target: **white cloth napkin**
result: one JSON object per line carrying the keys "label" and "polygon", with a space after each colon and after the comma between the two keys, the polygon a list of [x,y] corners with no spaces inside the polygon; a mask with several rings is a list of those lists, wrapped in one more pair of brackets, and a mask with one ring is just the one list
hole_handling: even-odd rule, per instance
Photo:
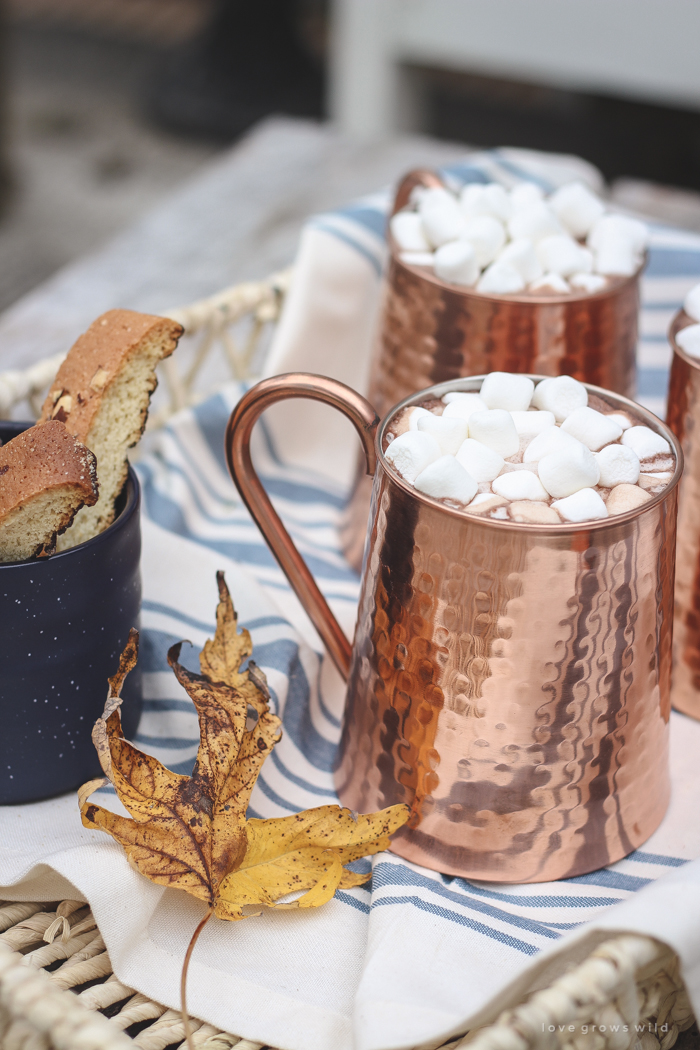
{"label": "white cloth napkin", "polygon": [[[540,978],[557,953],[563,962],[580,958],[609,931],[638,931],[656,936],[677,950],[696,1011],[700,1011],[700,826],[698,822],[700,723],[672,715],[672,803],[663,824],[642,849],[604,871],[557,883],[510,886],[443,877],[386,853],[373,859],[370,885],[342,892],[317,912],[266,914],[234,924],[212,919],[200,939],[191,964],[188,997],[192,1014],[243,1037],[288,1050],[386,1050],[441,1040],[491,1018]],[[265,670],[284,724],[284,737],[264,766],[251,801],[251,816],[278,816],[335,800],[331,771],[342,713],[343,687],[307,618],[238,499],[226,470],[222,446],[224,425],[240,391],[232,388],[172,421],[139,465],[144,494],[144,589],[142,662],[146,705],[136,742],[178,772],[190,773],[199,737],[194,709],[167,667],[165,654],[171,642],[188,637],[197,649],[214,630],[215,570],[224,569],[243,624],[251,629],[257,662]],[[105,835],[82,829],[74,796],[0,811],[0,896],[7,900],[82,897],[90,902],[120,980],[171,1007],[179,1007],[179,972],[186,945],[205,907],[181,892],[156,887],[130,869],[120,847]],[[381,265],[384,196],[314,220],[304,235],[295,281],[267,370],[307,369],[332,374],[360,388],[366,380]],[[305,405],[289,405],[262,429],[255,458],[266,485],[343,626],[351,632],[359,582],[339,553],[337,527],[356,450],[350,427],[320,424]],[[685,290],[700,278],[700,238],[658,230],[645,291],[644,346],[662,348],[664,325]],[[513,155],[491,154],[460,169],[462,177],[499,173],[515,179]],[[661,402],[665,359],[650,352],[642,359],[646,396]],[[103,790],[96,798],[102,805],[119,807],[115,795]]]}

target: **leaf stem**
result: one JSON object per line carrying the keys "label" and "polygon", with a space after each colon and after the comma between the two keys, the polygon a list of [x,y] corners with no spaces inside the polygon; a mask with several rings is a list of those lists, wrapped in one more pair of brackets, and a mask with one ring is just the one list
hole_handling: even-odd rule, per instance
{"label": "leaf stem", "polygon": [[181,976],[181,1009],[185,1038],[188,1050],[195,1050],[191,1032],[189,1015],[187,1010],[186,995],[186,983],[190,960],[197,941],[204,927],[214,913],[215,905],[212,905],[204,918],[200,921],[193,934],[188,946],[183,964]]}

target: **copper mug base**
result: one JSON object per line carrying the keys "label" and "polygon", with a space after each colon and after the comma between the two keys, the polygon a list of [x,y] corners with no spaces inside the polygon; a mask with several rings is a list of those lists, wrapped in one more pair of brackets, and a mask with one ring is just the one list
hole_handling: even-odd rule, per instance
{"label": "copper mug base", "polygon": [[673,352],[667,407],[667,423],[681,444],[685,459],[685,470],[680,484],[677,535],[677,570],[675,588],[674,643],[671,702],[676,709],[700,720],[700,362],[688,355],[678,346],[675,337],[682,328],[696,322],[681,310],[672,321],[669,337]]}
{"label": "copper mug base", "polygon": [[[683,455],[671,432],[654,416],[625,399],[589,386],[616,409],[630,411],[671,442],[678,460],[670,487],[633,512],[581,524],[527,525],[472,516],[418,493],[395,472],[382,453],[384,436],[395,412],[425,395],[408,398],[379,424],[369,403],[342,384],[316,376],[290,375],[264,381],[250,391],[233,411],[226,437],[228,461],[234,482],[349,686],[335,781],[343,805],[365,812],[403,801],[412,809],[409,824],[394,837],[391,850],[407,859],[448,874],[504,882],[538,882],[580,875],[619,860],[644,842],[660,823],[670,798],[668,752],[676,500]],[[288,397],[309,397],[337,406],[351,419],[362,439],[368,472],[374,475],[372,505],[355,636],[351,648],[259,483],[250,459],[249,442],[254,421],[270,403]],[[479,390],[483,376],[434,387],[423,393],[440,396],[448,389]]]}

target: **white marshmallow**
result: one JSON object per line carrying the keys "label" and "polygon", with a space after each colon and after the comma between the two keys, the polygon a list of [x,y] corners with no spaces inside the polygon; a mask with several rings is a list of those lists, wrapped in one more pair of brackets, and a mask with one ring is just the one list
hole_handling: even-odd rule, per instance
{"label": "white marshmallow", "polygon": [[551,197],[549,202],[553,211],[566,230],[575,238],[579,239],[585,237],[597,220],[601,218],[605,211],[605,206],[596,195],[592,193],[590,189],[580,182],[574,182],[559,188]]}
{"label": "white marshmallow", "polygon": [[460,285],[471,286],[478,280],[480,269],[473,245],[469,241],[461,240],[456,240],[443,245],[436,250],[434,260],[434,268],[436,276],[443,280]]}
{"label": "white marshmallow", "polygon": [[477,261],[481,268],[489,265],[496,257],[506,242],[506,234],[503,224],[491,215],[481,215],[467,220],[465,225],[460,235],[460,239],[468,241],[472,246],[475,252]]}
{"label": "white marshmallow", "polygon": [[544,197],[544,192],[538,184],[530,182],[522,182],[513,187],[510,193],[511,206],[513,210],[523,208],[541,202]]}
{"label": "white marshmallow", "polygon": [[620,428],[624,431],[630,428],[633,424],[627,415],[623,413],[613,413],[608,416],[608,418],[615,421]]}
{"label": "white marshmallow", "polygon": [[647,246],[649,237],[648,227],[643,222],[620,215],[604,215],[593,226],[587,238],[588,246],[597,252],[608,242],[615,243],[621,241],[628,243],[635,253],[641,254]]}
{"label": "white marshmallow", "polygon": [[434,266],[434,253],[427,251],[402,251],[399,254],[399,259],[407,265],[422,266]]}
{"label": "white marshmallow", "polygon": [[551,496],[558,498],[569,496],[581,489],[594,486],[599,482],[600,470],[593,453],[577,441],[575,446],[551,453],[539,460],[538,473],[540,480]]}
{"label": "white marshmallow", "polygon": [[476,481],[464,468],[453,455],[447,454],[440,457],[424,469],[416,478],[414,482],[415,488],[426,495],[439,499],[450,499],[465,504],[469,503],[477,492],[478,486]]}
{"label": "white marshmallow", "polygon": [[564,520],[570,522],[581,522],[589,520],[608,518],[608,511],[604,502],[600,496],[593,488],[586,487],[580,489],[575,493],[567,497],[555,501],[550,505],[556,509]]}
{"label": "white marshmallow", "polygon": [[469,217],[474,217],[480,215],[490,215],[504,222],[508,220],[511,214],[512,206],[510,197],[506,190],[499,183],[484,184],[471,184],[465,185],[461,192],[460,203],[465,214]]}
{"label": "white marshmallow", "polygon": [[622,444],[633,449],[641,461],[663,453],[670,453],[672,447],[662,436],[645,426],[633,426],[623,433]]}
{"label": "white marshmallow", "polygon": [[408,429],[411,431],[418,431],[418,423],[421,417],[431,416],[433,414],[428,410],[417,405],[409,414],[409,424]]}
{"label": "white marshmallow", "polygon": [[457,239],[461,234],[466,223],[465,217],[455,197],[445,189],[438,187],[431,187],[422,193],[419,200],[419,211],[425,236],[430,244],[436,248],[444,244]]}
{"label": "white marshmallow", "polygon": [[572,288],[579,289],[591,294],[597,293],[607,287],[608,282],[604,276],[587,272],[579,272],[569,276],[569,282]]}
{"label": "white marshmallow", "polygon": [[487,411],[487,406],[482,400],[479,394],[473,393],[452,392],[445,395],[442,400],[446,402],[446,406],[442,414],[442,418],[460,418],[466,420],[475,412]]}
{"label": "white marshmallow", "polygon": [[534,382],[524,375],[501,372],[490,372],[483,381],[480,392],[480,397],[485,403],[488,409],[505,409],[510,412],[517,411],[525,411],[529,407],[534,390]]}
{"label": "white marshmallow", "polygon": [[536,242],[543,238],[551,235],[564,233],[561,224],[549,207],[544,201],[540,201],[515,210],[508,224],[509,233],[513,240],[526,237]]}
{"label": "white marshmallow", "polygon": [[437,440],[443,454],[454,456],[468,435],[468,427],[467,420],[463,418],[438,416],[429,412],[424,416],[419,417],[417,424],[418,431],[429,433]]}
{"label": "white marshmallow", "polygon": [[570,435],[565,433],[559,426],[551,425],[534,437],[525,450],[523,457],[523,464],[536,463],[548,455],[568,448],[572,448],[580,443]]}
{"label": "white marshmallow", "polygon": [[493,409],[485,412],[480,412],[472,414],[469,419],[469,433],[470,437],[482,443],[505,458],[515,455],[519,448],[519,439],[510,413],[502,409]]}
{"label": "white marshmallow", "polygon": [[611,276],[630,276],[635,273],[641,262],[641,257],[629,241],[620,238],[607,240],[596,250],[594,268],[599,274]]}
{"label": "white marshmallow", "polygon": [[480,513],[485,513],[489,511],[505,505],[507,501],[502,497],[491,492],[484,492],[476,495],[469,505],[468,509]]}
{"label": "white marshmallow", "polygon": [[588,396],[585,386],[570,376],[556,376],[543,380],[536,386],[532,401],[533,407],[553,412],[558,423],[560,423],[577,408],[587,405],[588,401]]}
{"label": "white marshmallow", "polygon": [[570,434],[592,451],[595,452],[611,442],[619,441],[623,432],[621,427],[607,416],[589,407],[582,407],[577,409],[568,416],[561,425],[562,430]]}
{"label": "white marshmallow", "polygon": [[492,483],[493,491],[509,500],[523,500],[542,501],[548,499],[548,493],[535,473],[528,471],[519,471],[504,474],[496,478]]}
{"label": "white marshmallow", "polygon": [[600,485],[609,488],[624,483],[635,485],[638,480],[640,472],[640,460],[632,448],[621,444],[610,444],[603,448],[596,456],[600,472]]}
{"label": "white marshmallow", "polygon": [[538,278],[544,273],[536,252],[534,243],[528,238],[520,238],[506,244],[497,258],[496,263],[501,264],[508,264],[518,271],[526,285]]}
{"label": "white marshmallow", "polygon": [[548,273],[557,273],[566,278],[573,273],[593,270],[593,256],[590,250],[582,247],[572,238],[565,234],[543,237],[536,245],[536,250],[538,258],[544,271]]}
{"label": "white marshmallow", "polygon": [[477,291],[498,295],[503,294],[515,294],[525,289],[525,283],[519,271],[510,264],[496,261],[484,271],[477,285]]}
{"label": "white marshmallow", "polygon": [[430,252],[430,245],[425,236],[421,217],[417,212],[401,211],[392,216],[390,223],[390,231],[398,246],[405,251],[418,252]]}
{"label": "white marshmallow", "polygon": [[621,484],[613,489],[607,501],[608,515],[624,513],[636,509],[651,499],[651,495],[637,485]]}
{"label": "white marshmallow", "polygon": [[700,284],[697,284],[687,293],[684,299],[683,306],[686,313],[694,320],[700,322]]}
{"label": "white marshmallow", "polygon": [[545,293],[552,292],[566,294],[571,290],[569,285],[565,279],[560,275],[556,273],[545,273],[543,276],[532,282],[529,286],[529,291],[541,291]]}
{"label": "white marshmallow", "polygon": [[457,454],[457,460],[472,477],[479,483],[490,482],[500,474],[504,464],[503,457],[477,440],[469,438],[462,445]]}
{"label": "white marshmallow", "polygon": [[406,481],[413,483],[417,477],[424,469],[441,456],[440,446],[434,437],[429,434],[417,431],[408,431],[396,438],[387,448],[385,454],[386,458]]}
{"label": "white marshmallow", "polygon": [[678,332],[675,338],[678,345],[688,354],[693,357],[700,358],[700,324],[694,324],[686,327]]}
{"label": "white marshmallow", "polygon": [[546,411],[511,411],[516,430],[520,438],[532,439],[543,431],[555,425],[555,418],[552,412]]}

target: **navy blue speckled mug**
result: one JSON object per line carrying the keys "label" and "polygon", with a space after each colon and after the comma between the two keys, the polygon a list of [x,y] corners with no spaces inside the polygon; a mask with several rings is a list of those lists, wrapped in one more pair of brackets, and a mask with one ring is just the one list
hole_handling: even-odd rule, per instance
{"label": "navy blue speckled mug", "polygon": [[[114,523],[100,535],[69,550],[26,562],[0,564],[0,804],[16,804],[39,800],[71,791],[101,772],[91,738],[92,725],[102,712],[108,688],[107,678],[114,673],[131,627],[138,627],[141,600],[140,557],[140,491],[137,477],[131,468]],[[128,677],[124,688],[123,723],[125,736],[133,738],[141,711],[141,678],[137,668]],[[0,440],[7,441],[31,425],[0,421]]]}

